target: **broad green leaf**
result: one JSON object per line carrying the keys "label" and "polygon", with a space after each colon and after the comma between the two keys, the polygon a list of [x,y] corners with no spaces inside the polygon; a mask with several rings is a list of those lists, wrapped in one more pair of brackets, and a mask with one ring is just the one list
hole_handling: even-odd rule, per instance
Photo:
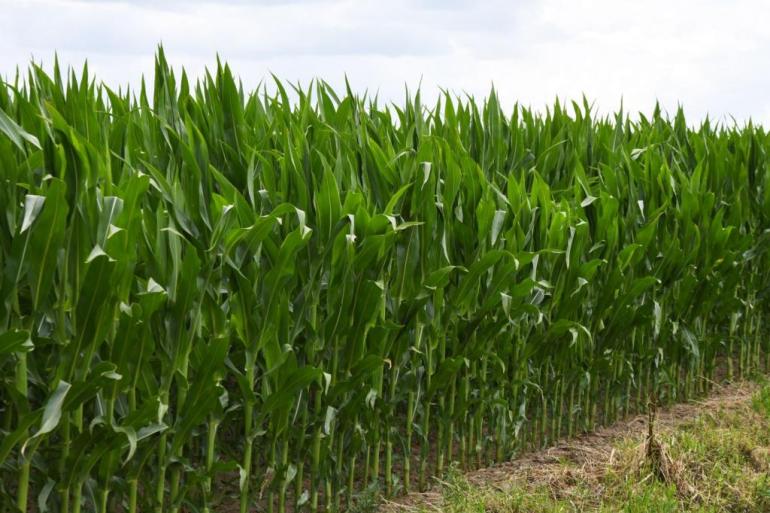
{"label": "broad green leaf", "polygon": [[36,148],[41,149],[40,143],[37,137],[27,132],[12,119],[0,108],[0,131],[8,137],[20,150],[25,151],[24,142],[26,142]]}
{"label": "broad green leaf", "polygon": [[0,358],[17,352],[28,352],[33,350],[34,346],[30,338],[29,332],[25,330],[11,330],[4,333],[0,334]]}

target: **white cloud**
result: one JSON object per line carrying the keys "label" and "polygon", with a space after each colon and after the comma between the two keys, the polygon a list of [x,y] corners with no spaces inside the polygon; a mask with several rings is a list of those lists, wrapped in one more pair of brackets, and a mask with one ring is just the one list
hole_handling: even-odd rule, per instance
{"label": "white cloud", "polygon": [[50,65],[56,50],[62,62],[79,67],[86,57],[99,78],[112,85],[137,84],[142,73],[151,74],[155,47],[162,40],[170,61],[195,76],[214,64],[217,53],[229,62],[248,88],[274,74],[305,83],[316,75],[339,87],[346,73],[357,90],[379,91],[380,97],[400,102],[406,83],[413,89],[421,80],[425,97],[435,97],[439,87],[485,96],[493,82],[506,106],[518,101],[541,108],[556,98],[579,98],[583,93],[607,113],[623,102],[627,109],[650,111],[658,98],[669,111],[681,103],[692,118],[733,116],[770,122],[770,74],[765,63],[770,51],[770,31],[763,30],[770,6],[759,0],[612,1],[396,0],[389,2],[345,0],[184,1],[156,2],[45,0],[0,0],[0,74],[9,76],[32,56]]}

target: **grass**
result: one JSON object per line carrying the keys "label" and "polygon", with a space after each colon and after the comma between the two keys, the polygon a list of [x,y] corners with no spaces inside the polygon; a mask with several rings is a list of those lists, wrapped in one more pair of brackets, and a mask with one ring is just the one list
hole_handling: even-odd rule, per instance
{"label": "grass", "polygon": [[667,481],[657,478],[650,465],[644,458],[645,435],[642,429],[637,436],[624,437],[613,444],[610,461],[597,466],[563,459],[537,478],[525,472],[523,476],[513,475],[506,485],[489,484],[480,486],[456,471],[450,473],[443,487],[443,503],[439,508],[422,506],[420,510],[426,512],[438,509],[445,513],[566,513],[581,512],[604,513],[654,513],[679,512],[702,513],[732,512],[755,513],[770,511],[770,384],[763,383],[749,400],[716,408],[704,408],[699,415],[674,427],[662,427],[656,435],[672,460],[671,478]]}

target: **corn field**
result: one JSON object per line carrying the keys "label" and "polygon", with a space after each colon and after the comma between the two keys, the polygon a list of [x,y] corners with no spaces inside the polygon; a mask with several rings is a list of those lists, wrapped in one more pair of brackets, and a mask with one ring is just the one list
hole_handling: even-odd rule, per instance
{"label": "corn field", "polygon": [[354,95],[348,86],[341,96],[320,79],[304,89],[279,82],[247,93],[223,62],[195,84],[169,67],[161,49],[156,56],[154,84],[116,93],[84,72],[46,72],[35,65],[0,90],[0,511],[83,512],[345,511],[368,493],[388,496],[425,488],[453,464],[465,469],[492,464],[645,409],[650,401],[672,402],[707,393],[712,383],[765,371],[770,363],[767,319],[770,274],[770,136],[760,125],[687,124],[683,113],[597,116],[589,103],[556,104],[542,113],[517,105],[504,112],[493,90],[482,102],[445,93],[430,107],[408,91],[400,105]]}

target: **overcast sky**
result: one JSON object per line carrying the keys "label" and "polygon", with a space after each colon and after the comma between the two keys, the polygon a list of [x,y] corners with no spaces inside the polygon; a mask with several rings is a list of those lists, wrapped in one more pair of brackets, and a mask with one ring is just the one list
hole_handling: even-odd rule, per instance
{"label": "overcast sky", "polygon": [[619,107],[622,96],[626,110],[650,112],[657,98],[670,111],[680,102],[692,118],[751,119],[770,124],[770,2],[759,0],[597,0],[509,0],[413,0],[368,1],[364,0],[236,0],[204,1],[0,0],[0,75],[7,78],[33,58],[50,66],[57,51],[61,62],[80,68],[85,58],[98,78],[112,86],[138,83],[140,75],[151,76],[156,45],[161,41],[173,66],[184,66],[193,77],[214,64],[217,53],[230,63],[249,89],[273,72],[281,78],[304,83],[318,76],[337,86],[343,83],[345,73],[356,91],[378,92],[381,98],[400,102],[406,84],[413,88],[421,81],[424,96],[435,98],[440,86],[458,93],[486,95],[493,84],[507,107],[518,101],[540,109],[557,97],[568,100],[585,94],[604,113]]}

